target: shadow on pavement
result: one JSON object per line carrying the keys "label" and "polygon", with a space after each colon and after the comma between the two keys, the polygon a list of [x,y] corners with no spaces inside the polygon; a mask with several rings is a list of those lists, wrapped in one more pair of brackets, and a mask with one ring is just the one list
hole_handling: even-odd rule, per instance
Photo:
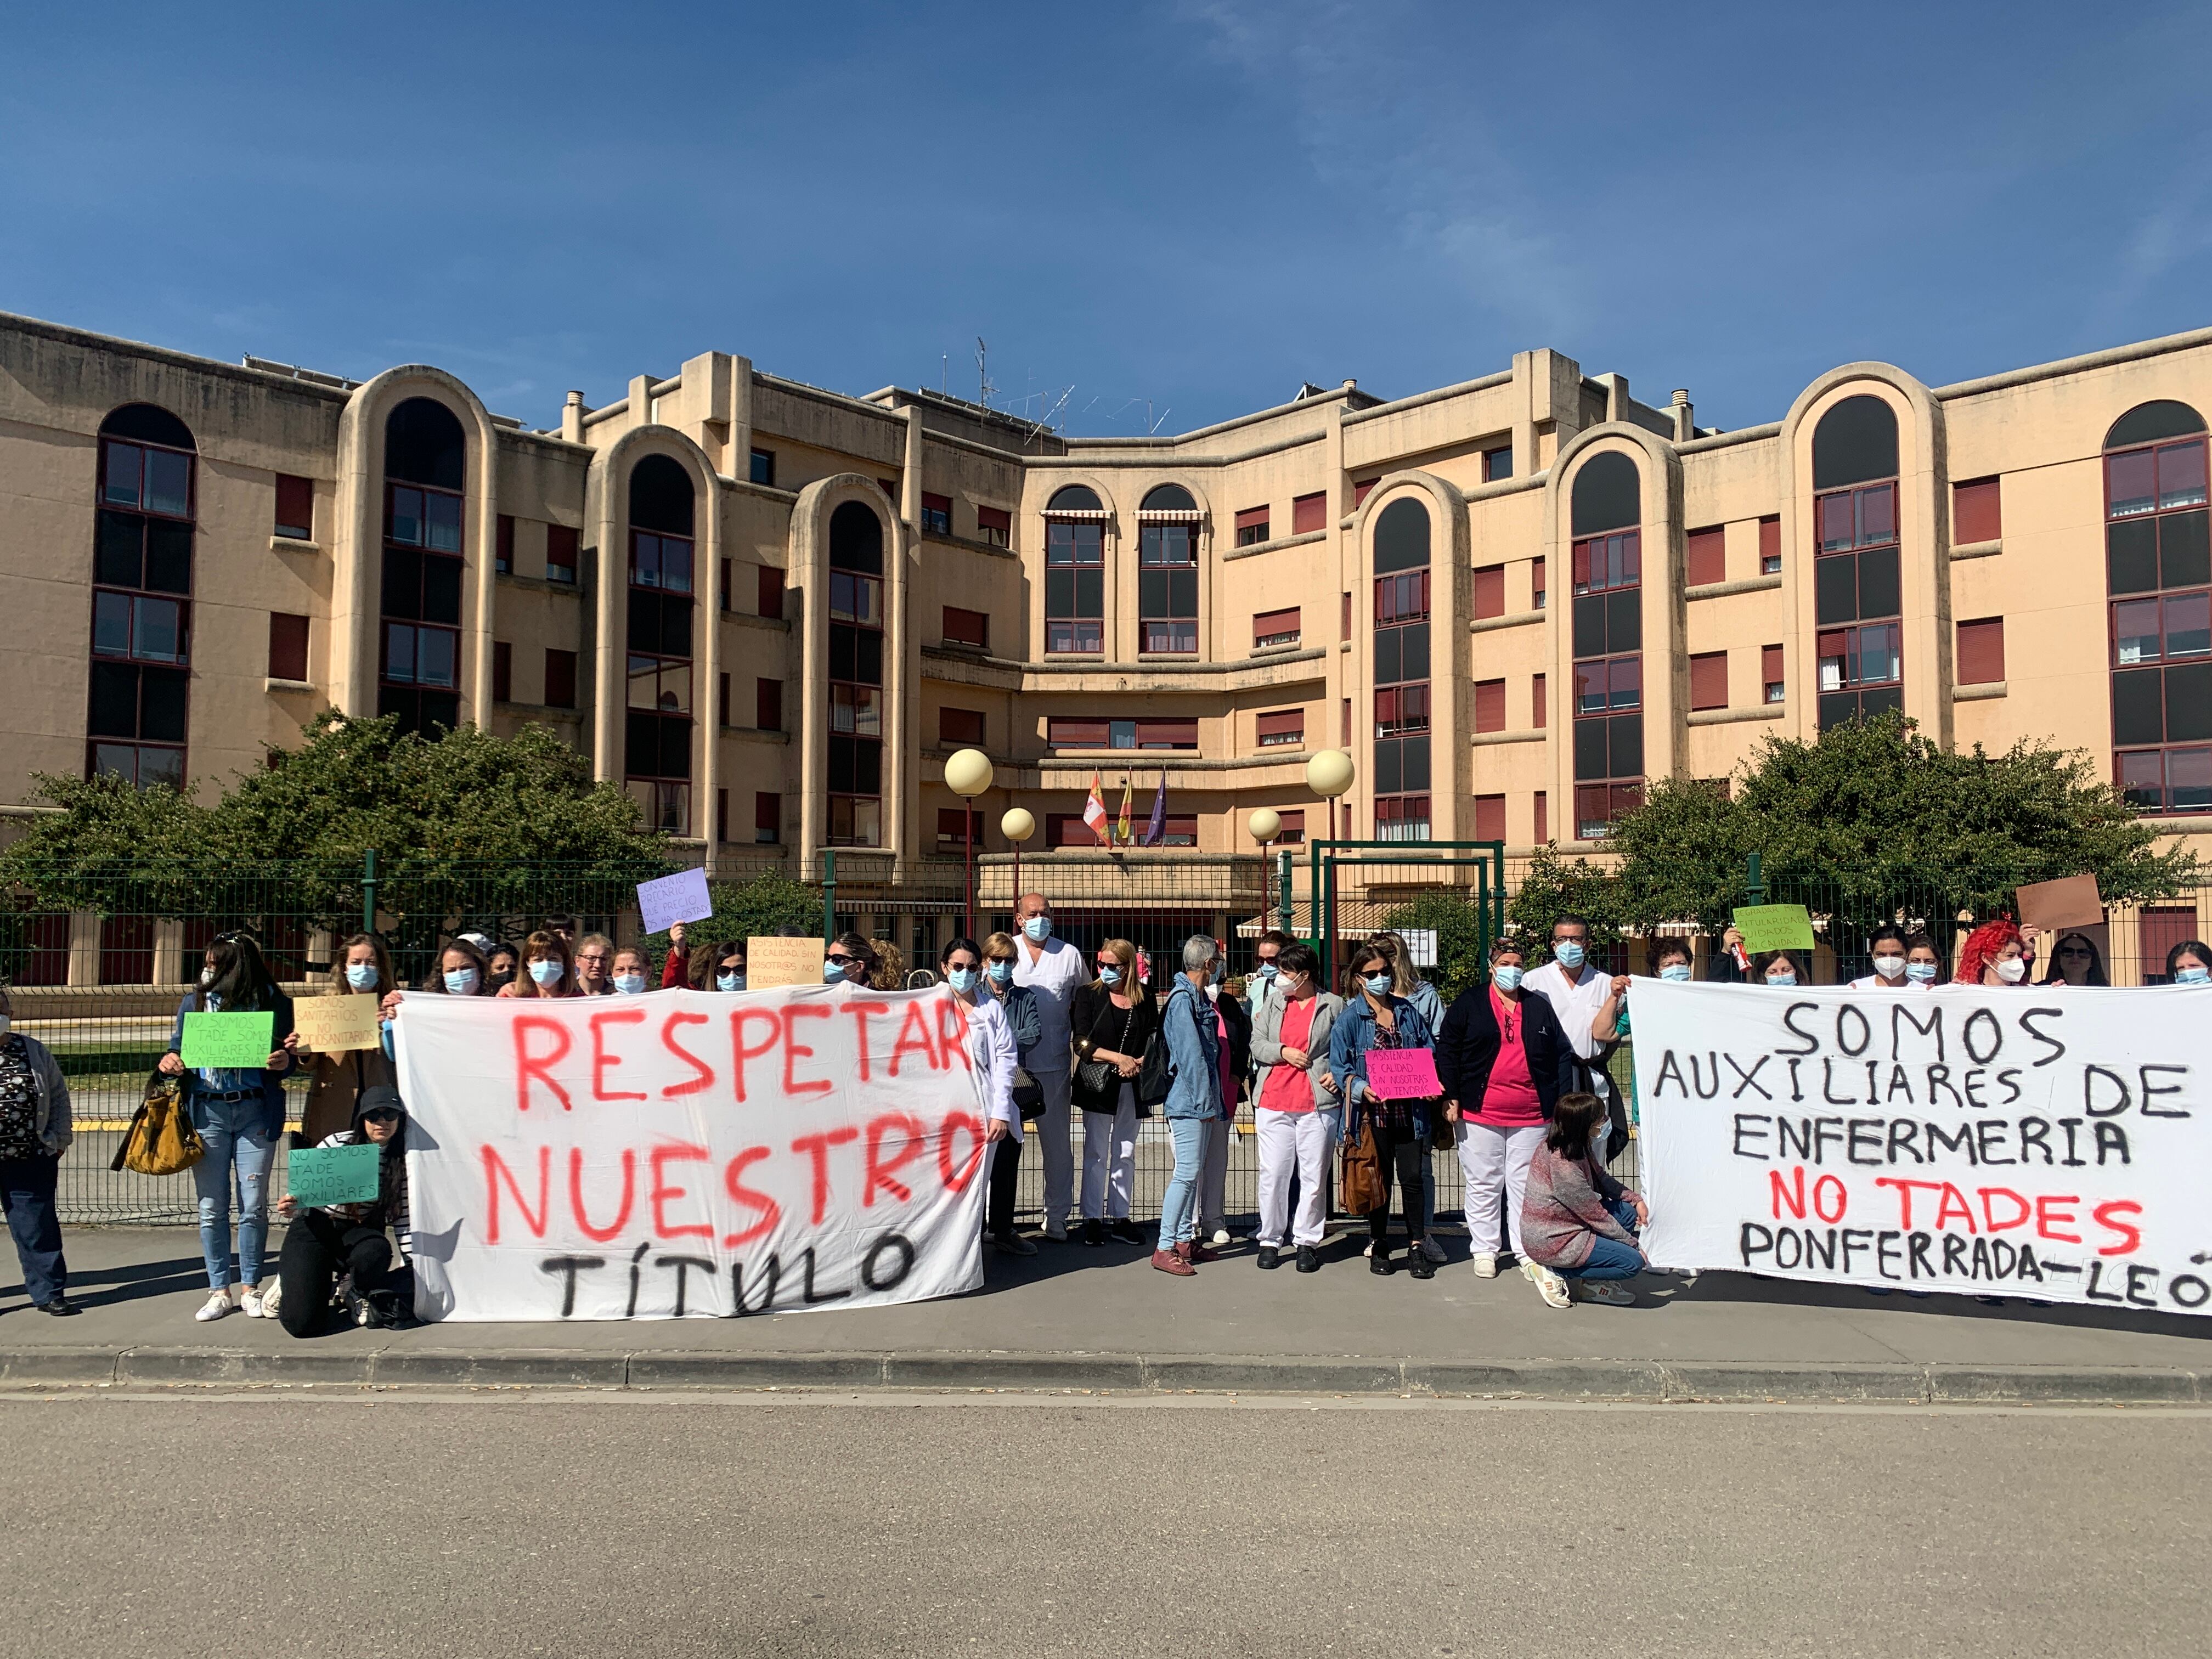
{"label": "shadow on pavement", "polygon": [[1884,1297],[1855,1286],[1798,1283],[1723,1271],[1708,1271],[1692,1281],[1646,1273],[1634,1283],[1640,1299],[1655,1296],[1673,1302],[1757,1304],[1863,1311],[1874,1307],[1886,1310],[2186,1338],[2197,1340],[2212,1340],[2212,1321],[2185,1315],[2033,1301],[2015,1294],[2004,1294],[1997,1306],[1948,1291],[1913,1297],[1900,1288]]}
{"label": "shadow on pavement", "polygon": [[[200,1257],[196,1256],[87,1269],[70,1266],[68,1296],[79,1307],[89,1309],[205,1288],[207,1271]],[[27,1288],[19,1280],[0,1285],[0,1299],[27,1297]]]}

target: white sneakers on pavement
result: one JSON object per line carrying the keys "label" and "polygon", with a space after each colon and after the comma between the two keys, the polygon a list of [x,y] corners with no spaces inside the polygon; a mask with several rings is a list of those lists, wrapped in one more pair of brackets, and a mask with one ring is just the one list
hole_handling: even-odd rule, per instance
{"label": "white sneakers on pavement", "polygon": [[1487,1279],[1496,1278],[1498,1271],[1498,1256],[1496,1252],[1487,1251],[1478,1251],[1472,1256],[1472,1266],[1476,1277]]}
{"label": "white sneakers on pavement", "polygon": [[240,1310],[248,1318],[261,1318],[273,1316],[273,1308],[268,1305],[268,1298],[264,1297],[258,1286],[245,1286],[243,1290],[240,1304]]}
{"label": "white sneakers on pavement", "polygon": [[1608,1282],[1584,1282],[1578,1286],[1576,1299],[1618,1307],[1634,1306],[1635,1296],[1620,1285]]}
{"label": "white sneakers on pavement", "polygon": [[226,1316],[236,1310],[237,1304],[233,1302],[227,1289],[210,1291],[205,1303],[194,1315],[196,1321],[205,1322],[216,1320]]}
{"label": "white sneakers on pavement", "polygon": [[1224,1225],[1215,1229],[1211,1235],[1210,1243],[1213,1247],[1226,1247],[1234,1242],[1231,1231]]}
{"label": "white sneakers on pavement", "polygon": [[1566,1309],[1572,1305],[1572,1295],[1565,1280],[1549,1270],[1532,1262],[1523,1261],[1522,1270],[1534,1284],[1547,1304],[1556,1309]]}

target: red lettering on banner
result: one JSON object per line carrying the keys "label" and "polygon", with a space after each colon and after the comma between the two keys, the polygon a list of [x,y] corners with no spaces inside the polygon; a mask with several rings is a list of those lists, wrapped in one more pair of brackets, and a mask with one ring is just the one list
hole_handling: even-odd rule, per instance
{"label": "red lettering on banner", "polygon": [[678,1098],[703,1091],[712,1085],[715,1077],[712,1068],[676,1041],[676,1028],[680,1024],[708,1024],[708,1017],[703,1014],[672,1012],[664,1021],[661,1035],[662,1045],[671,1053],[693,1067],[696,1074],[692,1079],[666,1086],[660,1092],[663,1099]]}
{"label": "red lettering on banner", "polygon": [[2143,1206],[2132,1200],[2112,1200],[2098,1206],[2092,1214],[2095,1223],[2119,1236],[2121,1242],[2112,1245],[2100,1247],[2098,1253],[2101,1257],[2130,1254],[2140,1248],[2142,1239],[2141,1230],[2118,1218],[2122,1212],[2140,1216]]}
{"label": "red lettering on banner", "polygon": [[[746,1066],[748,1062],[768,1054],[776,1047],[782,1032],[782,1021],[773,1009],[744,1008],[732,1012],[731,1020],[733,1055],[733,1089],[735,1100],[741,1104],[746,1101]],[[747,1046],[744,1030],[749,1021],[765,1026],[767,1032],[766,1039],[757,1047]]]}
{"label": "red lettering on banner", "polygon": [[603,1243],[611,1241],[625,1230],[634,1206],[635,1164],[634,1150],[624,1147],[622,1155],[623,1185],[621,1206],[613,1223],[604,1230],[593,1224],[586,1212],[581,1188],[584,1155],[581,1148],[572,1148],[568,1156],[568,1180],[573,1216],[580,1230],[595,1241]]}
{"label": "red lettering on banner", "polygon": [[[1844,1183],[1834,1175],[1824,1175],[1814,1184],[1812,1201],[1814,1212],[1820,1220],[1832,1224],[1841,1220],[1847,1208],[1848,1194]],[[1832,1187],[1833,1212],[1830,1212],[1827,1201]]]}
{"label": "red lettering on banner", "polygon": [[[781,1012],[781,1032],[785,1049],[783,1079],[785,1094],[791,1096],[830,1093],[835,1085],[829,1078],[801,1081],[793,1075],[793,1061],[801,1057],[813,1057],[816,1050],[796,1041],[795,1021],[800,1018],[827,1020],[832,1016],[832,1008],[823,1005],[795,1003],[786,1005]],[[857,1138],[857,1131],[847,1131],[848,1134]]]}
{"label": "red lettering on banner", "polygon": [[725,1173],[725,1188],[733,1201],[760,1212],[760,1218],[744,1231],[726,1236],[722,1242],[725,1248],[738,1249],[766,1235],[776,1226],[782,1217],[780,1205],[774,1198],[744,1185],[743,1176],[751,1164],[772,1155],[768,1146],[756,1146],[743,1150],[730,1160]]}
{"label": "red lettering on banner", "polygon": [[938,1033],[945,1066],[949,1068],[956,1056],[963,1066],[972,1071],[973,1060],[968,1046],[969,1020],[966,1006],[957,996],[946,996],[940,1000]]}
{"label": "red lettering on banner", "polygon": [[1786,1205],[1796,1219],[1802,1220],[1806,1217],[1805,1168],[1800,1164],[1791,1170],[1792,1182],[1786,1184],[1780,1170],[1769,1170],[1770,1196],[1773,1218],[1778,1221]]}
{"label": "red lettering on banner", "polygon": [[644,1100],[648,1097],[647,1091],[609,1091],[605,1086],[607,1071],[623,1063],[621,1056],[606,1052],[605,1027],[608,1024],[642,1024],[647,1016],[643,1009],[596,1012],[589,1019],[592,1042],[592,1093],[595,1101]]}
{"label": "red lettering on banner", "polygon": [[[874,1118],[867,1127],[866,1179],[862,1198],[863,1207],[872,1206],[878,1186],[897,1202],[907,1202],[913,1197],[911,1188],[896,1177],[896,1172],[921,1153],[927,1138],[927,1126],[921,1119],[905,1112],[889,1112]],[[886,1160],[881,1156],[884,1137],[895,1130],[905,1137],[896,1155]]]}
{"label": "red lettering on banner", "polygon": [[792,1143],[792,1151],[807,1152],[812,1163],[811,1223],[818,1227],[824,1219],[830,1195],[828,1152],[830,1147],[851,1143],[859,1139],[860,1130],[850,1127],[797,1138]]}
{"label": "red lettering on banner", "polygon": [[481,1148],[487,1183],[486,1243],[495,1246],[500,1241],[499,1186],[503,1180],[533,1237],[544,1238],[549,1217],[550,1147],[541,1146],[538,1151],[538,1204],[534,1215],[514,1175],[495,1148],[488,1144]]}
{"label": "red lettering on banner", "polygon": [[649,1158],[653,1186],[650,1194],[655,1236],[663,1239],[691,1237],[713,1237],[712,1226],[703,1224],[671,1225],[665,1216],[666,1201],[688,1195],[688,1188],[666,1184],[664,1166],[672,1160],[708,1162],[712,1156],[709,1147],[680,1143],[655,1146]]}
{"label": "red lettering on banner", "polygon": [[[956,1111],[945,1115],[939,1139],[938,1159],[943,1182],[948,1191],[963,1192],[978,1170],[988,1146],[984,1122],[969,1113]],[[961,1166],[956,1170],[951,1156],[952,1136],[957,1129],[969,1135],[972,1148]]]}
{"label": "red lettering on banner", "polygon": [[[1987,1232],[1993,1234],[2026,1224],[2033,1212],[2033,1208],[2024,1196],[2011,1189],[2001,1188],[1982,1188],[1977,1192],[1982,1202],[1983,1213]],[[2005,1199],[2016,1207],[2016,1213],[2002,1220],[1995,1215],[1992,1200]]]}
{"label": "red lettering on banner", "polygon": [[2080,1235],[2056,1230],[2061,1225],[2078,1225],[2078,1217],[2072,1208],[2061,1209],[2057,1206],[2075,1205],[2081,1201],[2077,1194],[2057,1195],[2041,1194],[2037,1197],[2035,1210],[2038,1237],[2056,1242],[2078,1243],[2083,1242]]}
{"label": "red lettering on banner", "polygon": [[846,1005],[855,1023],[859,1081],[865,1084],[871,1080],[871,1066],[868,1036],[868,1022],[871,1018],[883,1016],[890,1012],[888,1006],[880,1002],[866,1000],[855,1000]]}
{"label": "red lettering on banner", "polygon": [[1937,1230],[1943,1229],[1954,1212],[1964,1221],[1970,1234],[1978,1232],[1972,1212],[1963,1194],[1951,1183],[1946,1182],[1942,1184],[1937,1212],[1934,1224]]}
{"label": "red lettering on banner", "polygon": [[[538,1016],[519,1015],[511,1022],[517,1072],[518,1110],[526,1111],[530,1105],[530,1078],[537,1076],[559,1100],[564,1110],[574,1109],[569,1093],[553,1075],[551,1068],[568,1054],[573,1042],[565,1025],[556,1020]],[[558,1045],[543,1054],[532,1053],[527,1034],[534,1030],[551,1032]]]}
{"label": "red lettering on banner", "polygon": [[888,1075],[897,1078],[902,1058],[911,1052],[919,1051],[923,1054],[932,1070],[939,1069],[941,1064],[927,1014],[925,1003],[918,1001],[909,1004],[890,1058]]}
{"label": "red lettering on banner", "polygon": [[1922,1188],[1932,1192],[1941,1191],[1942,1183],[1891,1177],[1877,1177],[1873,1183],[1878,1188],[1894,1188],[1899,1191],[1900,1207],[1900,1226],[1906,1229],[1912,1228],[1912,1189]]}

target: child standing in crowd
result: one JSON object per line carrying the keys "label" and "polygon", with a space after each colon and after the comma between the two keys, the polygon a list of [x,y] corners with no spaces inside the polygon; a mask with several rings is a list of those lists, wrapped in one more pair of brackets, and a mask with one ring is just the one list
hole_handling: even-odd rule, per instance
{"label": "child standing in crowd", "polygon": [[1573,1091],[1560,1097],[1542,1143],[1535,1150],[1528,1169],[1522,1228],[1529,1255],[1537,1267],[1537,1285],[1550,1306],[1566,1308],[1573,1298],[1567,1280],[1582,1284],[1583,1299],[1618,1306],[1633,1305],[1634,1296],[1616,1283],[1643,1271],[1647,1262],[1637,1245],[1635,1231],[1648,1223],[1649,1211],[1642,1197],[1626,1188],[1588,1155],[1591,1133],[1603,1119],[1604,1105],[1591,1093]]}
{"label": "child standing in crowd", "polygon": [[51,1316],[70,1316],[80,1311],[66,1296],[67,1272],[56,1199],[58,1161],[72,1139],[71,1105],[67,1084],[59,1066],[44,1044],[12,1028],[13,1009],[7,988],[0,985],[0,1197],[33,1306]]}

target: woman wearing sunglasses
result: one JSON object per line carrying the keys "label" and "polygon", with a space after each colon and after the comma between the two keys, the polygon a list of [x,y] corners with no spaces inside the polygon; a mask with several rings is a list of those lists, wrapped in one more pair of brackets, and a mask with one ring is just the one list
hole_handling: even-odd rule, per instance
{"label": "woman wearing sunglasses", "polygon": [[850,984],[861,988],[870,988],[880,961],[872,943],[856,932],[842,933],[830,942],[825,951],[823,975],[826,984]]}
{"label": "woman wearing sunglasses", "polygon": [[1138,1118],[1149,1114],[1136,1101],[1134,1085],[1145,1051],[1158,1027],[1158,1007],[1137,977],[1138,952],[1129,940],[1105,940],[1094,954],[1095,980],[1077,988],[1072,1000],[1070,1021],[1076,1063],[1071,1083],[1072,1099],[1083,1112],[1083,1159],[1080,1194],[1083,1243],[1101,1247],[1109,1235],[1117,1242],[1141,1246],[1149,1243],[1146,1233],[1130,1219]]}
{"label": "woman wearing sunglasses", "polygon": [[[289,1192],[279,1203],[277,1214],[289,1224],[280,1257],[278,1287],[269,1300],[284,1328],[295,1338],[315,1334],[331,1321],[335,1285],[353,1324],[388,1326],[412,1317],[411,1237],[404,1154],[405,1114],[396,1088],[380,1085],[363,1091],[350,1127],[324,1138],[319,1150],[368,1143],[380,1147],[377,1196],[366,1202],[303,1209]],[[387,1227],[397,1238],[402,1264],[394,1271]]]}

